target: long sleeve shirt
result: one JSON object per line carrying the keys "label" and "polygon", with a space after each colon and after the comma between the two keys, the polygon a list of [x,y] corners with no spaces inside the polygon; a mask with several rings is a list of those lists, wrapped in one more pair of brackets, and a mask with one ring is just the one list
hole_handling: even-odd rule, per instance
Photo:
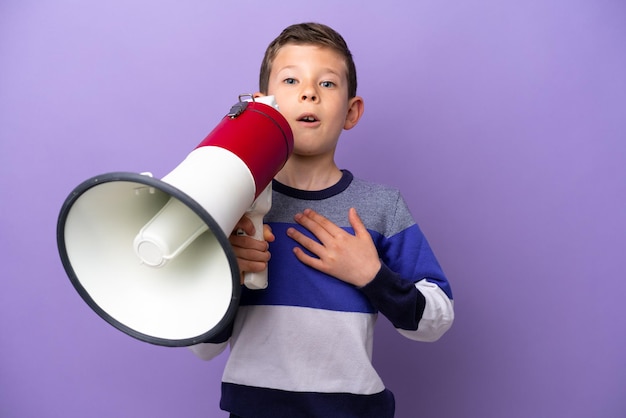
{"label": "long sleeve shirt", "polygon": [[[387,389],[371,363],[374,327],[378,314],[382,312],[402,335],[413,340],[429,342],[436,341],[451,327],[454,317],[453,300],[449,284],[426,239],[411,215],[405,202],[398,190],[357,179],[344,169],[342,179],[330,188],[319,191],[302,191],[274,181],[272,209],[265,218],[277,239],[270,244],[269,285],[264,291],[243,289],[240,304],[232,330],[215,341],[191,347],[200,358],[209,359],[220,353],[230,343],[230,353],[223,377],[221,408],[240,416],[249,417],[393,417],[395,407],[393,394]],[[308,235],[313,236],[293,220],[293,216],[307,208],[317,211],[347,231],[353,232],[347,217],[350,207],[355,207],[371,235],[383,266],[374,279],[364,287],[358,288],[304,265],[293,255],[292,248],[297,244],[286,236],[286,228],[293,227]]]}

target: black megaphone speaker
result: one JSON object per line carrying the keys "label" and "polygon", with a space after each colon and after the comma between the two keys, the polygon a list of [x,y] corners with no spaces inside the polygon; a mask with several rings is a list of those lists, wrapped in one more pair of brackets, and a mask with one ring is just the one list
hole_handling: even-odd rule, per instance
{"label": "black megaphone speaker", "polygon": [[[209,340],[229,327],[235,317],[241,291],[240,274],[235,256],[228,239],[239,219],[247,213],[255,224],[258,239],[262,239],[262,218],[271,207],[271,181],[288,159],[293,149],[293,133],[271,96],[246,99],[243,94],[230,111],[206,138],[173,170],[160,180],[146,174],[122,172],[107,173],[84,181],[69,194],[60,211],[57,227],[57,243],[62,263],[72,284],[84,301],[101,317],[116,328],[137,339],[154,344],[173,347],[188,346]],[[265,273],[245,276],[245,285],[254,289],[261,289],[268,285]]]}

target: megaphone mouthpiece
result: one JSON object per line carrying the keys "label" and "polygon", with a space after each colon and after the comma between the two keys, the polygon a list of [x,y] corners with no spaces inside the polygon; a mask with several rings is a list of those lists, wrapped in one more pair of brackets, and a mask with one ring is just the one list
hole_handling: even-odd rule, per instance
{"label": "megaphone mouthpiece", "polygon": [[192,211],[178,199],[170,198],[163,208],[140,230],[133,242],[136,253],[142,263],[152,267],[162,267],[170,260],[174,258],[187,248],[198,236],[208,230],[208,226],[198,217],[193,215]]}

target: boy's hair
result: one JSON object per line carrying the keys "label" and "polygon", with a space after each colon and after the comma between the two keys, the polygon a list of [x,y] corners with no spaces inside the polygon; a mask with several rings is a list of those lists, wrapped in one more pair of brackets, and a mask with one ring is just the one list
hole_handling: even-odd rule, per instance
{"label": "boy's hair", "polygon": [[259,80],[259,88],[262,93],[267,94],[270,72],[275,58],[281,48],[287,44],[304,45],[311,45],[331,48],[342,56],[345,60],[347,69],[348,91],[348,98],[352,98],[356,96],[357,85],[356,68],[350,51],[343,37],[333,29],[328,26],[317,23],[302,23],[292,25],[284,29],[280,35],[270,43],[266,50],[264,58],[262,62]]}

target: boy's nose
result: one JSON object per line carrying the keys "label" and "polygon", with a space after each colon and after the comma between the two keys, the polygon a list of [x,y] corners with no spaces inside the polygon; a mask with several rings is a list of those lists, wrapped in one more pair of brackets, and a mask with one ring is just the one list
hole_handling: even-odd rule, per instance
{"label": "boy's nose", "polygon": [[314,86],[309,83],[305,83],[302,85],[301,96],[301,100],[304,101],[309,101],[316,102],[319,98],[319,97],[316,90]]}

